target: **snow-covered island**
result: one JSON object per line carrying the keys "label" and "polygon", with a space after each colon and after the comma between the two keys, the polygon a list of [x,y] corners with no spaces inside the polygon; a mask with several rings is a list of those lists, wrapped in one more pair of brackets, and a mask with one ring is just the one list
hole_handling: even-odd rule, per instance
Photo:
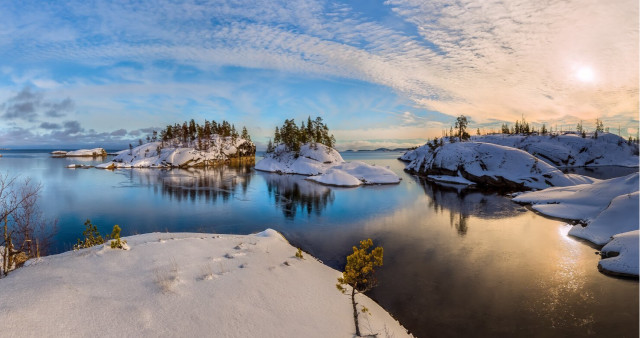
{"label": "snow-covered island", "polygon": [[333,148],[336,139],[329,133],[329,129],[320,116],[313,119],[308,117],[306,125],[303,121],[300,126],[296,125],[294,119],[286,119],[280,129],[276,126],[274,136],[274,144],[270,139],[264,157],[255,166],[255,170],[284,174],[295,174],[309,176],[307,180],[327,185],[346,187],[354,187],[362,185],[381,184],[396,184],[400,182],[401,178],[388,168],[369,164],[359,161],[345,162],[339,152]]}
{"label": "snow-covered island", "polygon": [[594,182],[596,183],[554,188],[522,194],[514,198],[514,202],[532,204],[533,209],[545,215],[578,221],[569,232],[570,235],[585,239],[597,245],[604,245],[601,251],[603,257],[598,266],[601,271],[612,274],[639,276],[639,240],[638,233],[640,221],[639,216],[639,174],[635,173],[627,176]]}
{"label": "snow-covered island", "polygon": [[[341,273],[326,266],[307,254],[302,259],[295,257],[296,250],[277,231],[267,230],[254,235],[217,235],[198,233],[154,233],[126,237],[129,250],[111,249],[107,244],[28,261],[26,266],[16,270],[1,280],[0,297],[0,320],[3,324],[2,336],[35,336],[65,333],[75,336],[89,336],[111,334],[140,337],[179,336],[250,337],[352,337],[355,332],[351,299],[336,289],[336,282]],[[359,312],[364,305],[369,311],[359,314],[362,334],[389,337],[409,336],[404,328],[376,303],[364,295],[356,294]],[[33,291],[38,289],[38,297],[33,297]]]}
{"label": "snow-covered island", "polygon": [[97,165],[96,168],[104,169],[127,168],[169,168],[178,167],[182,168],[191,167],[201,167],[214,166],[229,163],[232,159],[254,158],[255,154],[255,145],[250,141],[240,138],[234,141],[229,137],[220,137],[216,135],[212,139],[215,145],[207,149],[198,149],[192,146],[168,146],[162,147],[162,141],[151,142],[126,150],[120,151],[111,161]]}
{"label": "snow-covered island", "polygon": [[256,170],[285,174],[296,174],[309,176],[308,180],[328,185],[350,187],[366,184],[398,184],[401,178],[388,168],[369,164],[359,161],[345,162],[337,150],[319,143],[306,143],[301,146],[299,152],[289,151],[284,144],[280,144],[271,152],[265,154],[264,158],[254,165]]}
{"label": "snow-covered island", "polygon": [[92,149],[82,149],[71,151],[64,151],[58,150],[51,152],[53,157],[106,157],[107,153],[105,149],[101,148],[94,148]]}
{"label": "snow-covered island", "polygon": [[220,123],[205,120],[203,126],[193,120],[179,124],[169,125],[158,133],[154,131],[152,135],[147,137],[147,144],[140,140],[137,148],[130,145],[129,149],[117,152],[115,157],[109,162],[97,165],[96,168],[105,169],[128,168],[173,168],[206,167],[227,164],[234,160],[243,160],[247,159],[254,160],[256,148],[244,126],[241,134],[237,133],[235,126],[224,120]]}
{"label": "snow-covered island", "polygon": [[585,176],[570,174],[564,174],[560,170],[524,151],[515,148],[480,142],[458,142],[433,145],[429,143],[406,153],[400,158],[406,161],[410,161],[405,168],[408,172],[424,176],[431,180],[482,186],[495,189],[520,190],[543,189],[556,186],[569,186],[577,184],[591,183],[596,180]]}

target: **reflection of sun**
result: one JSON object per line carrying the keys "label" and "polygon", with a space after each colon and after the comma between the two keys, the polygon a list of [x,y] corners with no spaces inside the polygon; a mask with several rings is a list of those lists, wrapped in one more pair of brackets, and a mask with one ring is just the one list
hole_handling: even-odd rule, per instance
{"label": "reflection of sun", "polygon": [[582,82],[593,82],[594,80],[594,74],[593,70],[589,67],[582,67],[577,70],[576,75],[577,79],[581,81]]}

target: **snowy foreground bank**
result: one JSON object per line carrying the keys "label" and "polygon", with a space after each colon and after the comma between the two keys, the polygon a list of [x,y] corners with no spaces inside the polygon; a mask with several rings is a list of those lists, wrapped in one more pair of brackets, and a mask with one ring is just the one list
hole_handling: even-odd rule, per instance
{"label": "snowy foreground bank", "polygon": [[[155,337],[160,336],[259,337],[352,337],[355,331],[350,297],[339,292],[335,286],[340,273],[322,264],[305,253],[303,260],[294,257],[296,250],[277,232],[270,229],[257,234],[244,236],[183,233],[154,233],[126,237],[130,250],[113,249],[102,246],[45,257],[0,279],[0,320],[3,336],[109,336],[114,335]],[[407,337],[406,330],[377,304],[366,296],[358,295],[357,302],[369,309],[370,314],[360,314],[361,334],[378,334],[382,337]]]}
{"label": "snowy foreground bank", "polygon": [[127,168],[160,168],[183,167],[201,167],[217,165],[229,160],[234,157],[255,156],[255,146],[252,142],[239,138],[235,142],[229,137],[218,137],[216,134],[212,139],[213,145],[206,150],[199,150],[192,146],[188,147],[179,146],[173,147],[166,145],[162,148],[162,142],[150,142],[128,150],[122,150],[109,162],[97,165],[96,168],[104,169]]}
{"label": "snowy foreground bank", "polygon": [[639,174],[635,173],[628,176],[599,181],[592,184],[585,184],[566,187],[549,188],[541,191],[525,193],[514,198],[515,202],[532,204],[533,209],[543,214],[554,217],[576,220],[580,223],[573,226],[569,234],[592,242],[598,245],[606,245],[601,249],[605,258],[599,263],[599,268],[606,272],[638,276],[639,272],[639,244],[638,231],[640,222],[639,213]]}
{"label": "snowy foreground bank", "polygon": [[400,182],[400,177],[387,168],[368,164],[359,161],[345,162],[337,150],[318,144],[314,146],[310,144],[303,144],[297,157],[294,152],[286,151],[283,145],[279,145],[273,153],[265,154],[264,158],[255,165],[255,170],[285,174],[297,174],[309,176],[308,180],[328,185],[352,187],[367,184],[395,184]]}
{"label": "snowy foreground bank", "polygon": [[558,186],[569,186],[586,183],[593,183],[594,179],[584,176],[572,174],[564,174],[558,169],[524,151],[515,148],[480,142],[458,142],[454,143],[445,143],[434,149],[427,144],[405,154],[400,158],[411,162],[405,167],[408,172],[426,176],[432,180],[471,185],[473,184],[497,189],[520,190],[542,189]]}

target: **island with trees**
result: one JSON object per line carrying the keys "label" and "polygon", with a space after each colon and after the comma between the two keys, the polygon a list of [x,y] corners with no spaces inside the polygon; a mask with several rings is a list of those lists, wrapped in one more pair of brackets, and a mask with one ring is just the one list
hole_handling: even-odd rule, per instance
{"label": "island with trees", "polygon": [[198,124],[193,119],[188,122],[168,126],[159,132],[155,131],[148,137],[146,143],[140,139],[137,146],[129,145],[129,149],[122,150],[109,162],[101,164],[95,167],[103,169],[128,168],[167,168],[204,167],[228,164],[235,161],[254,161],[256,148],[245,126],[239,134],[235,126],[226,121],[220,123],[205,120],[204,124]]}
{"label": "island with trees", "polygon": [[256,164],[255,170],[285,174],[296,174],[310,176],[306,179],[319,183],[329,185],[351,187],[367,184],[398,184],[401,178],[388,168],[369,164],[359,161],[345,162],[337,150],[333,148],[335,141],[334,136],[329,133],[329,129],[320,116],[313,119],[308,117],[306,125],[303,121],[298,127],[293,119],[287,119],[281,127],[276,127],[273,140],[269,140],[265,157]]}

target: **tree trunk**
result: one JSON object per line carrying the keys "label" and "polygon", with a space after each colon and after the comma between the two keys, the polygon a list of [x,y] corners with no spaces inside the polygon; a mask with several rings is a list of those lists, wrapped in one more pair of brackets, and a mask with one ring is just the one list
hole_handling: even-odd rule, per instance
{"label": "tree trunk", "polygon": [[356,288],[352,287],[352,292],[351,297],[353,309],[353,313],[356,331],[356,336],[361,336],[359,328],[358,318],[357,305],[356,307],[357,303],[355,301],[355,289]]}

